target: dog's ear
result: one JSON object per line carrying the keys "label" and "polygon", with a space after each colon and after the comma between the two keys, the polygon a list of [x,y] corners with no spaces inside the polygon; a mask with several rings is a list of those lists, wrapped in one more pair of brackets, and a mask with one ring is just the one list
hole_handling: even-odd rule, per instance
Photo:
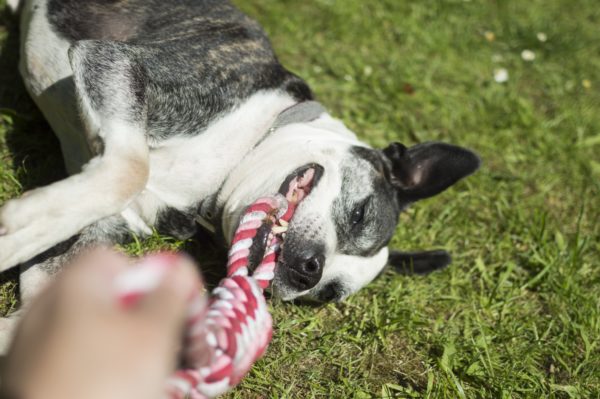
{"label": "dog's ear", "polygon": [[447,251],[441,250],[432,250],[434,251],[412,252],[405,252],[391,251],[388,258],[388,263],[397,273],[405,275],[414,275],[412,274],[423,275],[428,274],[436,270],[442,269],[448,266],[451,262],[451,258]]}
{"label": "dog's ear", "polygon": [[400,143],[392,143],[382,151],[384,156],[389,162],[391,166],[390,178],[393,185],[397,188],[402,199],[411,202],[436,195],[452,185],[462,178],[467,176],[477,170],[481,161],[476,154],[464,148],[443,143],[434,142],[421,144],[408,148]]}

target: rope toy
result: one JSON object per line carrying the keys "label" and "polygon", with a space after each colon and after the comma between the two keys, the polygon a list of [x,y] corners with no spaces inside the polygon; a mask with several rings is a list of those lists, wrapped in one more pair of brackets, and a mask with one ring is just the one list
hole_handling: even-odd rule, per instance
{"label": "rope toy", "polygon": [[[282,194],[261,198],[248,207],[234,236],[228,258],[227,275],[212,292],[206,309],[201,293],[196,294],[190,302],[186,334],[182,359],[185,367],[178,370],[167,380],[167,397],[171,399],[198,399],[217,396],[237,385],[253,365],[264,353],[272,337],[272,320],[263,293],[274,277],[277,253],[282,242],[282,236],[294,212],[295,204],[287,201]],[[267,246],[261,261],[252,272],[251,248],[255,242],[260,245],[259,241],[266,242]]]}

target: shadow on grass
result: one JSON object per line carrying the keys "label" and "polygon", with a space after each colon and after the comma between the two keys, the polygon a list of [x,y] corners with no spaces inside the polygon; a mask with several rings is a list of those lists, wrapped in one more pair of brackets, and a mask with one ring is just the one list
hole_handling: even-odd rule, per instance
{"label": "shadow on grass", "polygon": [[199,269],[205,281],[207,289],[211,290],[218,285],[219,281],[226,276],[227,252],[227,247],[219,240],[205,230],[200,229],[184,247],[183,249],[198,263]]}
{"label": "shadow on grass", "polygon": [[0,25],[6,28],[8,35],[2,44],[0,62],[0,107],[4,113],[12,116],[13,123],[7,130],[6,142],[11,155],[12,164],[16,177],[24,190],[49,184],[66,176],[58,141],[38,109],[30,98],[24,86],[18,71],[19,44],[18,19],[5,10],[0,15]]}

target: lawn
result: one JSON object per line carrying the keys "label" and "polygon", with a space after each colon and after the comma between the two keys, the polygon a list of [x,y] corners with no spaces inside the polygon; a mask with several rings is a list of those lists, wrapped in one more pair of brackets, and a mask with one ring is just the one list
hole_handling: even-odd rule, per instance
{"label": "lawn", "polygon": [[[391,270],[343,303],[318,307],[274,302],[275,337],[266,355],[230,397],[348,398],[395,397],[464,398],[600,398],[600,74],[600,8],[595,0],[443,0],[367,0],[236,0],[237,4],[264,25],[283,63],[310,83],[318,99],[370,144],[380,147],[393,140],[411,144],[435,139],[474,148],[484,161],[481,171],[441,195],[416,205],[403,214],[391,247],[401,249],[447,248],[455,259],[449,269],[424,277],[396,276]],[[26,189],[53,181],[63,174],[57,142],[24,91],[16,73],[17,43],[14,21],[5,14],[0,17],[0,203]],[[148,243],[135,243],[128,250],[138,252],[159,245],[174,245],[166,238],[155,237]],[[2,312],[14,306],[13,282],[2,287]],[[509,79],[498,81],[506,71]]]}

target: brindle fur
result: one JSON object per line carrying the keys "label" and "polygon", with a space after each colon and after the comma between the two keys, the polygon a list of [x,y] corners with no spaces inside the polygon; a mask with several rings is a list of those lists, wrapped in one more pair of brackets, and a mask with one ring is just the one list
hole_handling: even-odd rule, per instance
{"label": "brindle fur", "polygon": [[51,0],[48,4],[48,19],[57,31],[72,42],[83,40],[101,40],[96,51],[103,54],[89,57],[88,70],[95,71],[87,74],[92,89],[99,72],[93,60],[102,55],[109,58],[111,53],[117,53],[116,57],[130,57],[137,68],[134,73],[139,102],[147,101],[147,134],[156,141],[174,135],[195,135],[202,131],[217,117],[227,113],[259,90],[278,88],[292,94],[297,101],[312,99],[312,94],[307,84],[280,64],[265,33],[257,22],[242,13],[226,0],[182,0],[178,1],[146,0]]}

